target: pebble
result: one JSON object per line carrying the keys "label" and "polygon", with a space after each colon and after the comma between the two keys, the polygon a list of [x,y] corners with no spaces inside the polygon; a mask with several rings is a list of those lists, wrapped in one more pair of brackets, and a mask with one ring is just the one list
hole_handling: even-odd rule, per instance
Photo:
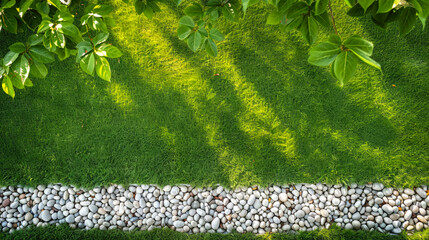
{"label": "pebble", "polygon": [[149,229],[174,226],[177,231],[194,233],[207,232],[225,233],[234,230],[241,233],[248,232],[263,234],[267,232],[302,231],[328,227],[333,223],[348,229],[377,230],[399,235],[402,230],[419,231],[427,228],[427,207],[429,200],[426,195],[427,186],[404,189],[385,188],[382,184],[375,183],[360,186],[355,184],[345,187],[340,185],[312,184],[297,184],[293,186],[274,186],[266,188],[251,187],[229,190],[222,187],[199,189],[187,185],[158,187],[154,185],[132,185],[128,188],[116,185],[85,190],[72,187],[57,185],[41,186],[31,190],[23,188],[0,188],[0,231],[9,231],[32,225],[43,226],[47,224],[67,223],[76,228],[87,229],[93,228],[106,229],[118,228],[129,231],[136,229]]}

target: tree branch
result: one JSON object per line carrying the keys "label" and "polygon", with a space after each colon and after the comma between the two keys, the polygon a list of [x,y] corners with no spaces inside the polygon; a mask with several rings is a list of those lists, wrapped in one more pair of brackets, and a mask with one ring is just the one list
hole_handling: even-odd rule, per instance
{"label": "tree branch", "polygon": [[328,1],[328,5],[330,12],[330,17],[333,24],[334,30],[335,30],[335,34],[339,36],[336,25],[332,9],[331,5],[331,1],[330,0]]}

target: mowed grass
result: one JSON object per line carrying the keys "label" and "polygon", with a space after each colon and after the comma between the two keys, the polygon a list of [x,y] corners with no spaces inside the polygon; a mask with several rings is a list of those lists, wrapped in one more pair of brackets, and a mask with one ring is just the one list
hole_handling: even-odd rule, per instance
{"label": "mowed grass", "polygon": [[11,234],[0,233],[0,237],[5,240],[12,239],[16,240],[21,239],[29,240],[32,239],[37,240],[60,239],[103,239],[101,240],[112,239],[116,240],[123,239],[164,239],[187,240],[194,240],[203,239],[207,240],[224,239],[253,240],[335,240],[339,239],[356,240],[388,240],[423,239],[429,235],[427,230],[421,233],[412,236],[400,235],[392,235],[375,231],[357,231],[340,229],[339,227],[334,227],[328,229],[305,232],[300,232],[296,234],[273,234],[267,233],[263,235],[255,235],[250,233],[242,234],[237,233],[223,234],[216,233],[212,234],[207,233],[201,234],[192,234],[180,233],[167,228],[160,229],[156,229],[149,231],[137,231],[103,230],[95,229],[87,231],[72,229],[66,225],[59,225],[61,226],[34,227],[16,231]]}
{"label": "mowed grass", "polygon": [[[184,6],[163,5],[163,12],[156,15],[152,21],[136,14],[133,8],[118,0],[112,0],[115,9],[112,15],[118,24],[113,28],[110,41],[122,49],[124,56],[110,61],[112,70],[112,83],[86,75],[72,59],[49,65],[49,76],[43,80],[33,79],[35,87],[19,90],[15,99],[0,93],[0,185],[31,185],[61,182],[81,186],[140,183],[171,184],[189,183],[198,186],[220,184],[226,186],[283,184],[305,182],[350,183],[381,182],[390,186],[415,186],[429,183],[429,30],[422,31],[420,23],[407,37],[401,38],[395,24],[385,31],[372,24],[369,19],[355,19],[345,15],[346,7],[341,0],[334,1],[334,11],[339,31],[344,39],[356,33],[376,44],[373,58],[383,66],[383,73],[360,63],[356,76],[342,88],[329,74],[329,69],[312,66],[307,63],[309,46],[305,44],[298,32],[282,33],[276,27],[265,25],[267,9],[261,5],[250,8],[248,14],[237,24],[221,21],[216,25],[226,36],[226,41],[219,43],[219,56],[213,59],[203,52],[194,54],[176,35],[177,24]],[[17,40],[1,32],[0,52],[4,54],[8,45]],[[333,33],[333,29],[321,29],[318,43]]]}

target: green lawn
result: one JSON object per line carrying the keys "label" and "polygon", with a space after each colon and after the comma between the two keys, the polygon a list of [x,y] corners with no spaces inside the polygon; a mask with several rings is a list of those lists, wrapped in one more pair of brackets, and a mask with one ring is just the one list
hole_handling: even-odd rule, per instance
{"label": "green lawn", "polygon": [[382,233],[375,231],[357,231],[340,229],[339,227],[334,227],[329,230],[319,230],[307,232],[301,232],[298,234],[273,234],[255,235],[250,233],[242,234],[237,233],[227,234],[191,234],[179,233],[167,228],[161,229],[155,229],[151,231],[136,231],[126,232],[119,230],[114,230],[104,231],[96,229],[86,231],[71,229],[66,225],[62,225],[58,227],[52,226],[35,228],[37,227],[28,228],[14,232],[13,234],[5,234],[0,232],[0,237],[5,240],[13,239],[16,240],[20,239],[27,240],[33,239],[36,240],[61,239],[96,239],[105,240],[110,239],[114,240],[125,239],[142,239],[146,240],[151,239],[197,240],[202,239],[206,240],[227,239],[250,240],[334,240],[338,239],[357,240],[388,240],[423,239],[428,237],[429,230],[408,237],[404,234],[400,235],[393,235]]}
{"label": "green lawn", "polygon": [[[124,57],[111,61],[112,83],[87,75],[79,69],[73,58],[50,66],[47,79],[34,81],[34,87],[18,91],[14,101],[4,93],[0,94],[0,185],[17,184],[32,185],[58,182],[83,186],[138,183],[211,185],[219,183],[226,186],[306,182],[351,183],[380,182],[392,186],[412,186],[429,183],[429,30],[421,31],[421,24],[408,36],[401,39],[395,25],[384,31],[378,28],[367,19],[356,19],[346,16],[343,1],[334,1],[338,29],[344,38],[358,33],[375,44],[374,59],[382,64],[383,73],[362,64],[358,68],[357,76],[341,88],[329,74],[329,70],[307,64],[309,46],[304,43],[298,32],[282,33],[275,27],[265,25],[266,13],[263,7],[251,7],[245,19],[236,24],[220,21],[218,28],[226,34],[226,40],[219,45],[220,56],[213,58],[202,52],[195,54],[176,36],[177,21],[181,14],[175,7],[163,5],[163,12],[155,16],[153,21],[137,15],[131,6],[126,7],[122,0],[114,0],[116,25],[110,40],[124,51]],[[13,39],[9,35],[3,35],[0,50],[2,56]],[[319,36],[318,42],[325,39],[334,31],[326,29]]]}

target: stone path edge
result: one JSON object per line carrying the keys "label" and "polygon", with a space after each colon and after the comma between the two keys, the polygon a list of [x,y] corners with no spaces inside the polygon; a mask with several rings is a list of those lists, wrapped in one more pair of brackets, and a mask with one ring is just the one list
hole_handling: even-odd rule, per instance
{"label": "stone path edge", "polygon": [[193,233],[210,232],[227,233],[234,230],[240,233],[249,232],[260,234],[267,232],[285,232],[306,231],[330,227],[333,223],[345,229],[375,230],[392,234],[398,234],[404,230],[409,232],[420,231],[428,228],[429,212],[429,193],[428,186],[413,188],[386,188],[380,183],[361,185],[353,184],[347,186],[318,184],[296,184],[266,187],[243,187],[229,190],[219,186],[212,188],[195,188],[189,185],[165,186],[161,188],[156,185],[130,185],[126,188],[120,185],[112,185],[108,187],[96,187],[92,189],[85,189],[58,184],[40,185],[35,188],[16,186],[0,187],[0,232],[12,232],[31,225],[40,226],[66,223],[73,228],[87,229],[96,228],[103,230],[108,229],[137,230],[150,230],[154,228],[168,227],[180,232]]}

